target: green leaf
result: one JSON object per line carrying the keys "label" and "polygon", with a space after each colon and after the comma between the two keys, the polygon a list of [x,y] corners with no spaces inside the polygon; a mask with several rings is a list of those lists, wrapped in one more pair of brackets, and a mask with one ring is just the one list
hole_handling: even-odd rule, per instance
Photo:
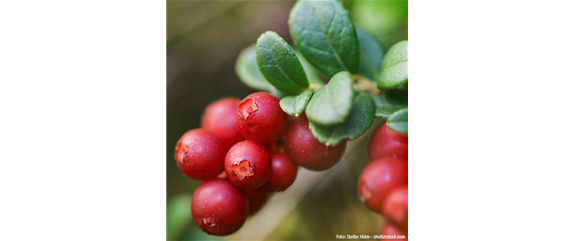
{"label": "green leaf", "polygon": [[382,44],[376,37],[357,26],[357,34],[359,42],[361,55],[360,53],[361,60],[360,67],[358,73],[363,76],[371,80],[375,81],[379,79],[379,75],[383,58],[385,52],[384,48]]}
{"label": "green leaf", "polygon": [[301,63],[307,75],[310,84],[313,84],[321,86],[325,84],[324,83],[321,78],[318,71],[304,58],[300,52],[296,51],[295,52]]}
{"label": "green leaf", "polygon": [[317,90],[311,99],[307,107],[306,114],[310,121],[323,125],[334,125],[343,122],[349,113],[352,105],[354,94],[352,84],[353,82],[351,74],[348,72],[343,71],[333,76],[329,83]]}
{"label": "green leaf", "polygon": [[178,236],[179,233],[184,230],[185,226],[190,222],[191,218],[189,208],[190,203],[191,199],[191,195],[183,194],[171,198],[167,206],[166,217],[166,233],[169,241]]}
{"label": "green leaf", "polygon": [[408,40],[403,41],[399,42],[392,46],[384,57],[381,69],[382,69],[381,77],[378,82],[378,89],[385,90],[395,88],[399,86],[408,82]]}
{"label": "green leaf", "polygon": [[256,48],[256,57],[259,68],[261,72],[269,82],[278,89],[289,94],[297,94],[309,86],[308,80],[305,72],[298,58],[286,42],[276,33],[272,31],[267,31],[258,38]]}
{"label": "green leaf", "polygon": [[408,107],[408,93],[405,91],[400,91],[394,90],[392,91],[388,91],[372,96],[375,104],[375,117],[380,118],[388,118],[391,114],[400,109]]}
{"label": "green leaf", "polygon": [[305,109],[313,93],[313,90],[309,89],[296,96],[289,96],[285,97],[280,100],[280,106],[282,110],[290,115],[299,116]]}
{"label": "green leaf", "polygon": [[350,113],[346,120],[341,124],[334,126],[325,126],[311,122],[309,122],[309,127],[312,133],[319,141],[328,145],[336,145],[340,142],[346,139],[354,140],[367,131],[372,124],[374,119],[374,106],[373,99],[369,96],[360,93],[355,99]]}
{"label": "green leaf", "polygon": [[407,134],[408,136],[408,109],[406,108],[397,111],[390,115],[386,123],[389,128],[390,129],[403,134]]}
{"label": "green leaf", "polygon": [[235,70],[239,78],[244,84],[253,89],[258,90],[274,93],[274,95],[280,93],[277,89],[270,84],[261,73],[257,64],[256,58],[255,43],[242,50],[239,56],[236,61]]}
{"label": "green leaf", "polygon": [[290,32],[296,47],[305,57],[308,61],[312,64],[322,73],[330,77],[341,71],[347,71],[355,74],[358,70],[360,62],[360,50],[355,27],[347,11],[340,2],[334,0],[316,1],[300,0],[295,4],[290,13],[289,22]]}

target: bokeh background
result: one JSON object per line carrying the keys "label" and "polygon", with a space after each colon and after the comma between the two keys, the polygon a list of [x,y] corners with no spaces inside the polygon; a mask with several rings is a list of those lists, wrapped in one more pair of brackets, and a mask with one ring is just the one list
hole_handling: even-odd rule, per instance
{"label": "bokeh background", "polygon": [[[191,219],[189,204],[193,191],[201,182],[187,179],[179,172],[173,157],[175,145],[180,136],[189,129],[198,128],[202,112],[209,103],[223,97],[232,96],[240,99],[255,91],[242,84],[235,73],[235,61],[241,50],[254,43],[261,33],[272,29],[292,45],[287,22],[290,10],[296,1],[239,1],[167,1],[167,141],[166,146],[167,186],[167,213],[166,222],[167,240],[335,240],[335,234],[379,235],[384,221],[381,215],[371,212],[361,203],[356,190],[358,176],[367,163],[366,144],[372,130],[383,122],[376,120],[370,131],[357,140],[350,142],[343,160],[333,168],[319,173],[310,172],[300,169],[296,183],[283,193],[273,195],[261,211],[249,219],[238,233],[225,237],[209,236],[196,227]],[[408,39],[408,1],[343,1],[355,24],[378,36],[386,48],[401,40]]]}

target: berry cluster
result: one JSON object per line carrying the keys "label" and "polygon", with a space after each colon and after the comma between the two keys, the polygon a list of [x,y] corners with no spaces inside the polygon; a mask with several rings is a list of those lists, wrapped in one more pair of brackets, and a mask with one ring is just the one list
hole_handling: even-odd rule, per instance
{"label": "berry cluster", "polygon": [[408,135],[404,135],[389,129],[386,123],[377,128],[373,134],[368,144],[368,149],[369,163],[364,169],[359,177],[358,188],[358,192],[361,199],[368,208],[375,212],[380,213],[385,217],[387,221],[381,231],[381,235],[405,235],[405,239],[408,231]]}
{"label": "berry cluster", "polygon": [[181,172],[189,178],[197,180],[205,180],[194,192],[191,202],[191,214],[196,225],[210,235],[228,235],[238,230],[244,223],[248,215],[255,213],[263,206],[270,192],[283,192],[295,182],[298,166],[315,171],[325,170],[335,165],[345,152],[346,140],[335,146],[327,146],[319,142],[312,134],[308,127],[309,122],[304,114],[289,120],[289,116],[280,109],[279,99],[268,93],[258,92],[247,96],[241,101],[234,98],[224,98],[210,104],[206,109],[201,120],[201,128],[191,130],[182,135],[176,145],[175,152],[176,163]]}

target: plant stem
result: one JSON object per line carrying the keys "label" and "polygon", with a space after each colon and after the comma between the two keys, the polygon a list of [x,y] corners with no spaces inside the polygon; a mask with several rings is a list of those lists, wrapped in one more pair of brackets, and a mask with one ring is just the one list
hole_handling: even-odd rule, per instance
{"label": "plant stem", "polygon": [[373,95],[377,94],[381,92],[377,87],[377,83],[357,74],[358,75],[353,75],[353,88],[357,91],[362,92],[369,95]]}
{"label": "plant stem", "polygon": [[315,91],[317,90],[322,86],[324,85],[314,84],[310,84],[309,87],[309,89],[313,89],[311,90]]}

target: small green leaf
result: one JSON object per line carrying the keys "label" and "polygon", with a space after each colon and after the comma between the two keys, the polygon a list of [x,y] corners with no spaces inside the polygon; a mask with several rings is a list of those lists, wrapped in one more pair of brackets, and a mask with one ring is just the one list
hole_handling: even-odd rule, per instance
{"label": "small green leaf", "polygon": [[314,91],[309,89],[296,96],[287,96],[281,99],[280,102],[280,106],[284,112],[285,112],[290,115],[299,116],[305,109]]}
{"label": "small green leaf", "polygon": [[298,58],[286,42],[276,33],[272,31],[267,31],[258,38],[256,48],[256,57],[259,68],[261,72],[269,82],[278,89],[289,94],[297,94],[309,86],[308,80],[305,72]]}
{"label": "small green leaf", "polygon": [[390,115],[386,123],[389,128],[390,129],[400,133],[408,135],[408,109],[406,108],[397,111]]}
{"label": "small green leaf", "polygon": [[341,71],[347,71],[355,74],[358,70],[360,62],[360,50],[355,27],[347,11],[340,2],[333,0],[318,1],[300,0],[295,4],[290,13],[289,22],[290,32],[296,47],[305,57],[308,61],[312,64],[322,73],[330,77]]}
{"label": "small green leaf", "polygon": [[253,89],[258,90],[274,93],[274,95],[280,92],[267,81],[260,71],[256,59],[255,43],[242,50],[240,54],[236,61],[235,70],[239,78],[244,84]]}
{"label": "small green leaf", "polygon": [[348,72],[342,71],[333,76],[329,83],[317,90],[311,99],[307,107],[306,114],[310,121],[323,125],[335,125],[343,122],[350,112],[354,95],[352,84],[353,82],[351,74]]}
{"label": "small green leaf", "polygon": [[346,139],[354,140],[367,131],[372,124],[374,119],[374,106],[373,99],[369,96],[360,93],[355,99],[350,113],[346,120],[341,124],[334,126],[325,126],[311,122],[309,122],[309,127],[312,133],[319,141],[328,145],[336,145],[340,142]]}
{"label": "small green leaf", "polygon": [[313,84],[321,86],[325,84],[324,83],[321,78],[318,72],[298,51],[295,51],[295,52],[301,63],[305,71],[310,84]]}
{"label": "small green leaf", "polygon": [[408,41],[406,40],[397,43],[391,47],[385,56],[383,60],[381,77],[378,82],[378,89],[385,90],[395,88],[399,86],[408,82]]}
{"label": "small green leaf", "polygon": [[360,67],[358,73],[367,78],[371,80],[375,81],[379,78],[380,74],[381,66],[385,52],[384,48],[381,42],[373,35],[367,32],[361,28],[357,26],[356,28],[360,47],[361,57]]}
{"label": "small green leaf", "polygon": [[388,118],[391,114],[400,109],[408,107],[408,93],[405,91],[401,91],[394,90],[388,91],[373,96],[374,101],[375,105],[375,117],[380,118]]}

